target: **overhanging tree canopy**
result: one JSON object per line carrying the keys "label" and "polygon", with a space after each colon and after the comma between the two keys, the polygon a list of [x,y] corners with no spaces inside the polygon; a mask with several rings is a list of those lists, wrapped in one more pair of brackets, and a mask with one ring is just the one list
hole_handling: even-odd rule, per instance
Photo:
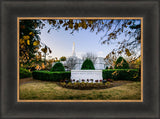
{"label": "overhanging tree canopy", "polygon": [[[66,20],[60,19],[59,20],[53,19],[46,19],[41,20],[20,20],[20,56],[22,60],[25,60],[25,62],[29,62],[28,57],[29,55],[29,59],[34,57],[34,54],[37,53],[39,48],[42,47],[41,51],[45,54],[46,54],[48,50],[50,54],[51,52],[50,48],[41,42],[39,37],[40,31],[38,30],[43,29],[43,28],[46,23],[50,24],[50,29],[49,27],[48,32],[52,32],[52,28],[57,30],[61,28],[63,28],[66,30],[70,30],[72,35],[75,31],[83,30],[81,29],[87,29],[97,34],[102,31],[104,34],[100,39],[102,44],[117,44],[117,49],[115,49],[106,56],[106,58],[113,57],[113,58],[118,54],[125,54],[129,57],[134,55],[133,60],[134,60],[141,55],[136,55],[137,51],[140,49],[141,39],[141,21],[138,19],[108,19],[104,20],[98,19],[64,19]],[[123,34],[128,38],[126,39],[122,39],[118,41],[117,38],[122,34]]]}
{"label": "overhanging tree canopy", "polygon": [[[102,44],[117,44],[117,49],[113,49],[113,51],[106,56],[106,58],[117,55],[117,54],[119,55],[126,54],[128,57],[133,56],[134,56],[132,60],[133,60],[139,57],[140,55],[141,54],[137,55],[137,51],[139,51],[141,42],[141,23],[140,19],[108,19],[104,20],[98,19],[74,19],[58,20],[52,19],[54,20],[49,19],[51,20],[44,20],[44,22],[48,22],[51,26],[51,27],[48,31],[48,32],[52,32],[52,29],[56,29],[57,30],[61,28],[63,28],[66,30],[70,30],[72,35],[75,31],[79,31],[83,29],[87,29],[91,31],[91,32],[95,32],[97,34],[101,32],[101,31],[105,33],[104,34],[100,39]],[[126,38],[119,40],[117,40],[118,37],[123,34],[127,37]]]}

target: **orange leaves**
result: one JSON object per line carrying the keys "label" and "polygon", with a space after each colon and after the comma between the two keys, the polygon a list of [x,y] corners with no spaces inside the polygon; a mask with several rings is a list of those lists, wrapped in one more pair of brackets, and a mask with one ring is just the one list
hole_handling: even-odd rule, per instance
{"label": "orange leaves", "polygon": [[24,43],[24,40],[27,40],[27,44],[30,45],[30,39],[29,41],[30,37],[31,36],[26,35],[22,37],[24,38],[22,39],[20,39],[20,44]]}
{"label": "orange leaves", "polygon": [[37,70],[41,70],[41,68],[38,64],[35,68]]}
{"label": "orange leaves", "polygon": [[42,63],[41,68],[44,69],[45,69],[45,67],[44,63]]}
{"label": "orange leaves", "polygon": [[30,39],[30,36],[26,35],[22,37],[24,38],[22,39],[26,40]]}
{"label": "orange leaves", "polygon": [[18,43],[23,44],[25,43],[24,39],[20,39],[20,42]]}

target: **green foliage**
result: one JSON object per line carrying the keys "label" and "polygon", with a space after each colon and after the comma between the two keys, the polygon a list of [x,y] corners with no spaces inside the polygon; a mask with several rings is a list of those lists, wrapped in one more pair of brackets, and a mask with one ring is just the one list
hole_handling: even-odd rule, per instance
{"label": "green foliage", "polygon": [[65,71],[63,64],[59,62],[57,62],[51,69],[52,72],[57,71]]}
{"label": "green foliage", "polygon": [[71,73],[72,72],[57,72],[43,71],[33,71],[32,74],[33,78],[35,79],[47,81],[54,81],[58,82],[62,80],[63,81],[67,79],[70,79]]}
{"label": "green foliage", "polygon": [[136,81],[140,80],[139,70],[137,69],[110,69],[106,70],[103,70],[103,79],[107,79],[122,80],[127,80]]}
{"label": "green foliage", "polygon": [[108,69],[108,67],[107,65],[105,69]]}
{"label": "green foliage", "polygon": [[90,59],[86,59],[83,63],[81,69],[84,70],[94,70],[95,69],[93,63]]}
{"label": "green foliage", "polygon": [[32,75],[32,73],[28,70],[24,68],[20,68],[19,72],[20,70],[20,78],[25,78],[33,76]]}
{"label": "green foliage", "polygon": [[129,69],[129,65],[127,61],[122,57],[119,57],[116,62],[115,67],[115,69]]}

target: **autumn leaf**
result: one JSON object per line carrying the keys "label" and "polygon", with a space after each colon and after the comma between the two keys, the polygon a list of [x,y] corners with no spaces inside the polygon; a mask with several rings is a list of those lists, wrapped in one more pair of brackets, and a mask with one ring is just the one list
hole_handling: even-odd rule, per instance
{"label": "autumn leaf", "polygon": [[73,24],[69,24],[69,28],[73,29],[71,28],[73,28]]}
{"label": "autumn leaf", "polygon": [[30,32],[29,35],[32,35],[33,33],[34,32]]}
{"label": "autumn leaf", "polygon": [[31,37],[27,35],[28,36],[23,36],[24,41],[25,40],[27,40]]}
{"label": "autumn leaf", "polygon": [[66,30],[68,30],[67,26],[65,29]]}
{"label": "autumn leaf", "polygon": [[61,20],[59,20],[59,23],[62,24],[64,22]]}
{"label": "autumn leaf", "polygon": [[78,22],[78,27],[81,27],[82,25],[81,21],[79,24]]}
{"label": "autumn leaf", "polygon": [[49,47],[48,50],[49,48],[49,53],[52,53],[51,49]]}
{"label": "autumn leaf", "polygon": [[27,44],[30,45],[30,40],[27,40]]}
{"label": "autumn leaf", "polygon": [[33,50],[35,51],[38,51],[39,47],[37,47]]}
{"label": "autumn leaf", "polygon": [[126,24],[129,25],[133,22],[131,21],[130,21]]}
{"label": "autumn leaf", "polygon": [[129,50],[129,49],[126,48],[125,51],[127,55],[127,56],[131,56],[131,54]]}
{"label": "autumn leaf", "polygon": [[91,20],[88,21],[89,24],[93,24],[93,21]]}
{"label": "autumn leaf", "polygon": [[42,48],[41,51],[44,51],[42,52],[47,53],[47,48],[45,47],[46,48]]}
{"label": "autumn leaf", "polygon": [[20,44],[23,44],[24,42],[24,40],[22,39],[20,39]]}
{"label": "autumn leaf", "polygon": [[33,44],[35,46],[40,44],[40,41],[36,40],[38,41],[34,41]]}
{"label": "autumn leaf", "polygon": [[106,58],[107,60],[109,57],[109,55],[107,55]]}

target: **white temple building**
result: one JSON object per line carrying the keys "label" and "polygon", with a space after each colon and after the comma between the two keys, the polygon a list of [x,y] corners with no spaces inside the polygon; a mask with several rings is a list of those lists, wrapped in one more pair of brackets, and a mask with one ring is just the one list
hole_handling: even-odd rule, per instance
{"label": "white temple building", "polygon": [[[82,65],[84,61],[83,59],[77,57],[76,54],[75,47],[75,43],[73,43],[72,52],[72,56],[68,57],[66,60],[66,61],[61,61],[61,62],[64,66],[66,69],[67,70],[67,60],[71,58],[77,61],[76,62],[76,63],[72,69],[73,70],[81,70]],[[107,66],[110,67],[111,65],[112,64],[108,64],[110,63],[102,57],[97,57],[95,61],[95,63],[93,63],[95,68],[95,70],[102,70],[106,68]]]}

